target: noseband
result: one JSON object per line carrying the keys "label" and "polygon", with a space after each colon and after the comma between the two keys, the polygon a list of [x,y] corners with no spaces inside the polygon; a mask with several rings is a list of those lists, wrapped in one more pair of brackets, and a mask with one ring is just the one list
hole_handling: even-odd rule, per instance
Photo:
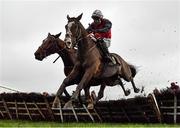
{"label": "noseband", "polygon": [[[50,47],[55,47],[56,50],[57,48],[57,53],[61,53],[66,47],[66,45],[63,45],[65,46],[61,49],[58,45],[58,41],[56,40],[54,40],[53,44],[54,45]],[[39,49],[43,52],[46,57],[47,55],[48,48],[43,48],[43,46],[40,46]]]}

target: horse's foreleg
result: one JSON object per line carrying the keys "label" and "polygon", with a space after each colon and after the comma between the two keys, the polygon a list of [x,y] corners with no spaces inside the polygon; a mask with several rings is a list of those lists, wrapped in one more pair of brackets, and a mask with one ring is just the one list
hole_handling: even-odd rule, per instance
{"label": "horse's foreleg", "polygon": [[88,102],[90,98],[90,91],[89,93],[90,86],[84,88],[86,101]]}
{"label": "horse's foreleg", "polygon": [[67,78],[65,78],[63,82],[57,92],[55,98],[53,102],[52,108],[56,108],[60,107],[58,106],[60,101],[59,97],[60,97],[65,89],[65,87],[66,87],[71,84],[68,84],[71,82],[67,80],[70,80]]}
{"label": "horse's foreleg", "polygon": [[105,82],[104,84],[103,82],[100,87],[100,89],[98,93],[98,97],[96,98],[95,103],[99,101],[104,95],[104,90],[106,86]]}
{"label": "horse's foreleg", "polygon": [[88,109],[92,109],[94,106],[93,101],[90,95],[90,91],[88,90],[90,90],[90,86],[88,86],[84,88],[86,101],[88,105],[87,106]]}
{"label": "horse's foreleg", "polygon": [[90,68],[92,69],[88,69],[84,74],[79,84],[76,88],[76,90],[72,97],[71,96],[72,100],[78,100],[78,96],[81,90],[86,87],[86,86],[92,78],[94,69]]}
{"label": "horse's foreleg", "polygon": [[59,103],[59,98],[62,94],[67,86],[74,84],[74,80],[75,80],[79,73],[79,71],[77,67],[63,80],[63,82],[59,88],[56,94],[56,96],[53,102],[53,103],[52,107],[55,108],[57,108]]}

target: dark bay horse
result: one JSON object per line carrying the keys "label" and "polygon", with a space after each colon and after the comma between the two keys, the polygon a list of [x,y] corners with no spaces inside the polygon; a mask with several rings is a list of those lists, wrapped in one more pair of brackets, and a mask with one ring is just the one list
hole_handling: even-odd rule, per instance
{"label": "dark bay horse", "polygon": [[[67,76],[72,70],[74,66],[75,61],[76,51],[75,49],[66,49],[65,46],[64,42],[60,39],[59,40],[59,35],[60,37],[61,33],[55,35],[51,35],[49,32],[47,38],[43,40],[43,43],[39,47],[34,54],[35,55],[35,59],[39,60],[40,61],[41,61],[48,56],[56,53],[59,54],[59,57],[60,55],[63,61],[64,67],[64,74]],[[64,92],[66,96],[70,98],[70,96],[66,89],[65,88]]]}
{"label": "dark bay horse", "polygon": [[125,80],[129,82],[130,80],[133,86],[134,92],[138,93],[139,89],[135,86],[133,79],[136,73],[136,70],[133,65],[130,65],[126,62],[119,56],[117,54],[113,54],[116,59],[118,63],[118,64],[112,66],[108,65],[108,66],[102,61],[102,57],[95,43],[88,35],[89,35],[83,26],[80,22],[80,20],[82,16],[82,14],[76,18],[75,17],[71,18],[67,15],[68,23],[65,27],[66,27],[66,32],[65,41],[68,48],[73,48],[76,44],[78,48],[78,51],[77,56],[78,54],[77,60],[74,67],[72,71],[64,80],[57,92],[55,99],[52,106],[56,107],[58,103],[58,96],[62,95],[63,92],[65,88],[66,87],[70,85],[77,83],[75,82],[79,76],[82,76],[80,81],[78,81],[78,85],[75,92],[72,96],[72,100],[75,101],[78,99],[79,94],[82,89],[87,87],[92,78],[95,79],[102,79],[107,80],[108,83],[108,78],[110,78],[115,77],[117,80],[117,76],[120,76]]}
{"label": "dark bay horse", "polygon": [[51,35],[49,32],[48,35],[46,39],[44,39],[42,44],[41,45],[34,54],[36,59],[41,61],[48,56],[56,53],[61,57],[64,65],[64,74],[67,76],[72,70],[74,66],[77,56],[77,50],[73,48],[71,49],[67,49],[64,41],[59,38],[59,35],[60,37],[61,33],[55,35]]}
{"label": "dark bay horse", "polygon": [[[59,37],[61,33],[60,33],[56,35],[52,35],[49,33],[46,39],[44,39],[42,44],[37,50],[34,54],[36,59],[41,61],[46,57],[53,54],[57,53],[62,58],[64,65],[64,73],[67,77],[69,75],[73,68],[77,58],[77,50],[73,48],[67,48],[64,41],[62,41]],[[110,81],[106,82],[107,80],[104,82],[102,81],[90,80],[92,81],[88,84],[91,84],[84,89],[85,91],[86,99],[90,98],[89,97],[89,91],[90,85],[92,86],[97,86],[98,84],[102,84],[101,85],[96,102],[102,98],[103,96],[104,91],[105,87],[105,82],[110,86],[113,86],[120,83],[116,82],[118,83],[113,82],[115,83],[109,82],[113,80],[114,82],[114,78],[110,78],[112,79],[107,79]],[[127,90],[125,90],[123,85],[121,85],[126,96],[129,95],[130,92]],[[64,93],[67,94],[65,95],[69,97],[69,96],[67,92],[65,88]]]}

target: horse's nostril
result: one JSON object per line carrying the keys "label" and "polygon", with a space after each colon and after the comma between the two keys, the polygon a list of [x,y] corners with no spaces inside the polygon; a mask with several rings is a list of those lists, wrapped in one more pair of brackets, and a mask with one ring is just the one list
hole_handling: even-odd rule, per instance
{"label": "horse's nostril", "polygon": [[72,43],[69,41],[66,43],[69,45]]}
{"label": "horse's nostril", "polygon": [[67,37],[70,37],[70,35],[68,34],[64,35]]}
{"label": "horse's nostril", "polygon": [[36,57],[41,54],[37,53],[34,53],[34,56]]}

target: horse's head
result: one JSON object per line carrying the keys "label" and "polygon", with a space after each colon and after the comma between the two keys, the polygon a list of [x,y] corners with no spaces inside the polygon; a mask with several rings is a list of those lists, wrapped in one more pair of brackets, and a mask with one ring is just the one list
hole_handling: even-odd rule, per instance
{"label": "horse's head", "polygon": [[64,41],[65,41],[67,47],[70,48],[74,47],[77,43],[78,39],[82,38],[81,37],[81,35],[80,22],[79,22],[82,17],[83,14],[81,14],[77,17],[74,17],[70,18],[68,14],[67,16],[68,22],[66,26],[65,24],[66,33]]}
{"label": "horse's head", "polygon": [[37,50],[34,54],[36,59],[41,61],[46,57],[52,54],[56,53],[62,49],[66,48],[65,47],[64,40],[63,42],[60,38],[59,40],[59,36],[62,34],[60,33],[56,35],[51,35],[49,32],[47,38],[43,40],[42,44]]}

